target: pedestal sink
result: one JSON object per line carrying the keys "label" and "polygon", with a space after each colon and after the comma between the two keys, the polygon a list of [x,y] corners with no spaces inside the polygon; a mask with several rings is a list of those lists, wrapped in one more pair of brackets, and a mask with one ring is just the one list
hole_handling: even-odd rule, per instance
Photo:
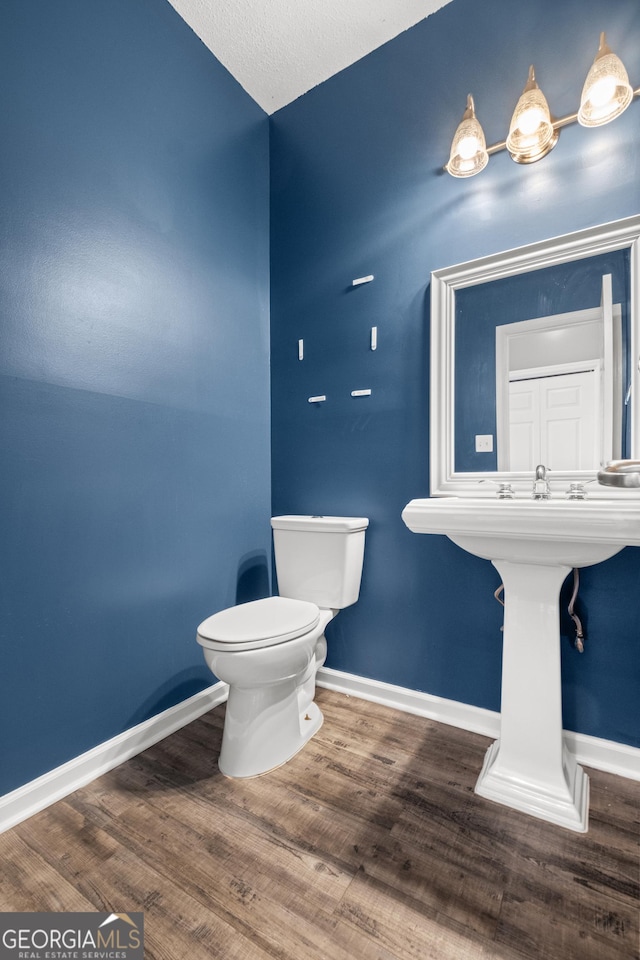
{"label": "pedestal sink", "polygon": [[640,500],[541,501],[444,497],[410,501],[401,515],[408,528],[417,533],[444,534],[468,552],[491,561],[503,580],[505,601],[500,739],[490,746],[475,789],[479,795],[575,831],[586,832],[588,824],[589,779],[563,743],[559,631],[559,594],[562,583],[573,567],[583,567],[608,559],[627,545],[640,545]]}

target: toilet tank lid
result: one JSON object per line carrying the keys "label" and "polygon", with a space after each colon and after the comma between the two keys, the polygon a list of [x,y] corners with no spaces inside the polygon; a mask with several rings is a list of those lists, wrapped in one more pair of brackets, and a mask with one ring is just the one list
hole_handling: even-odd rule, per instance
{"label": "toilet tank lid", "polygon": [[298,530],[312,532],[342,533],[347,532],[354,532],[366,529],[369,523],[368,517],[348,517],[326,516],[283,515],[271,518],[271,525],[273,529]]}

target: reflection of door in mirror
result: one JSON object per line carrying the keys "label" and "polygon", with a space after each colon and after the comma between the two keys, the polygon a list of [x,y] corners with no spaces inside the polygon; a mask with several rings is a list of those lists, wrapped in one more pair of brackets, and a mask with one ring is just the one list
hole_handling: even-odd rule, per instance
{"label": "reflection of door in mirror", "polygon": [[499,450],[508,444],[508,463],[503,466],[499,463],[499,469],[519,471],[532,471],[539,462],[555,470],[587,470],[600,455],[600,433],[597,415],[598,407],[598,371],[593,369],[564,375],[552,373],[538,377],[509,381],[509,432],[507,438],[498,436]]}
{"label": "reflection of door in mirror", "polygon": [[531,471],[540,462],[555,470],[590,470],[595,465],[621,456],[620,398],[622,385],[621,307],[612,303],[612,282],[609,274],[603,277],[601,307],[496,326],[496,404],[498,469],[502,471]]}
{"label": "reflection of door in mirror", "polygon": [[[596,470],[601,461],[626,456],[628,429],[625,399],[629,377],[629,348],[630,262],[628,249],[620,249],[457,289],[455,303],[454,398],[454,461],[456,472],[529,471],[542,462],[554,470]],[[523,427],[513,442],[529,451],[519,450],[517,465],[510,459],[509,384],[552,376],[556,383],[538,387],[546,396],[547,414],[535,414],[537,426]],[[611,276],[609,299],[610,321],[603,321],[602,277]],[[495,435],[494,452],[476,452],[475,436]],[[541,407],[541,393],[528,401]],[[504,340],[502,358],[497,344],[501,336]],[[595,430],[587,423],[589,415],[595,422]],[[523,406],[522,386],[517,405]],[[561,385],[559,377],[571,377]],[[514,336],[508,340],[509,326]],[[579,415],[576,406],[585,408]]]}

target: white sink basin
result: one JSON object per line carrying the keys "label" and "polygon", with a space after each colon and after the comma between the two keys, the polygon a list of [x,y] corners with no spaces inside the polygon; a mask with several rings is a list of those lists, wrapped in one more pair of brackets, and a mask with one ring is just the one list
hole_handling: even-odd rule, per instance
{"label": "white sink basin", "polygon": [[412,500],[401,514],[407,527],[414,532],[444,534],[469,552],[492,561],[500,559],[541,564],[562,564],[572,568],[590,565],[611,557],[625,546],[640,544],[640,501],[590,500],[578,501],[552,500],[547,501],[444,497]]}
{"label": "white sink basin", "polygon": [[444,534],[468,552],[491,561],[502,577],[505,593],[500,739],[490,746],[475,790],[478,794],[548,821],[581,832],[588,830],[588,778],[563,743],[560,663],[559,594],[562,583],[573,567],[587,566],[608,559],[627,545],[640,545],[640,500],[509,500],[445,497],[410,501],[401,515],[408,528],[417,533]]}

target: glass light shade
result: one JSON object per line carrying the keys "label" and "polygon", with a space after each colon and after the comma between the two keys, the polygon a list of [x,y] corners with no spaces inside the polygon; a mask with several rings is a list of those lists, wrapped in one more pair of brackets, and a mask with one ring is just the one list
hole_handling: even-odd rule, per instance
{"label": "glass light shade", "polygon": [[592,66],[588,74],[583,88],[580,107],[577,118],[580,124],[587,127],[593,127],[605,124],[616,118],[627,108],[633,97],[633,90],[629,83],[627,72],[622,62],[610,49],[606,43],[605,33],[601,33],[599,48]]}
{"label": "glass light shade", "polygon": [[553,127],[547,102],[535,79],[534,69],[531,65],[527,83],[514,111],[506,144],[507,149],[514,160],[520,163],[531,163],[545,156],[556,144],[559,134]]}
{"label": "glass light shade", "polygon": [[482,171],[488,162],[485,137],[481,126],[475,115],[473,98],[468,94],[467,103],[467,108],[453,138],[449,161],[446,168],[451,175],[458,178],[470,177]]}

